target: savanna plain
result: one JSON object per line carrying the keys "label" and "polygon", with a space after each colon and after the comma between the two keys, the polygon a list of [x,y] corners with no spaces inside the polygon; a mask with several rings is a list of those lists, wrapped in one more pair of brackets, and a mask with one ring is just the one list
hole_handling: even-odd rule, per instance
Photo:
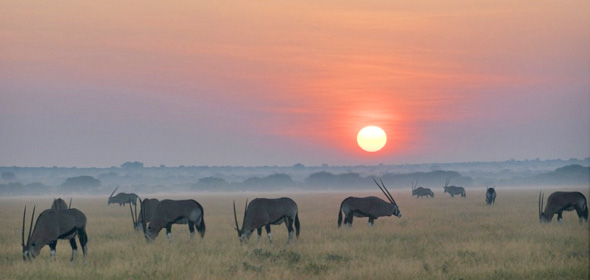
{"label": "savanna plain", "polygon": [[[87,230],[89,238],[88,255],[83,259],[80,249],[77,260],[70,262],[71,251],[69,243],[63,239],[58,242],[56,259],[50,260],[48,246],[44,247],[39,256],[31,262],[23,262],[20,245],[23,208],[27,204],[29,220],[31,207],[36,204],[37,214],[51,205],[52,197],[34,197],[0,198],[0,278],[9,279],[589,279],[589,229],[587,223],[580,226],[576,212],[564,212],[564,221],[558,224],[555,216],[550,224],[540,224],[537,211],[539,189],[499,188],[495,206],[485,205],[485,189],[470,189],[466,198],[452,197],[434,188],[435,198],[412,198],[409,190],[391,190],[402,213],[402,218],[386,217],[376,220],[374,227],[368,227],[366,218],[355,218],[352,228],[337,228],[337,214],[341,201],[349,196],[383,195],[377,192],[239,193],[211,194],[199,193],[156,198],[195,199],[202,204],[205,211],[206,233],[204,238],[191,239],[186,225],[173,225],[172,230],[172,244],[167,241],[164,229],[155,241],[148,244],[142,235],[132,229],[130,207],[107,206],[107,197],[74,197],[72,207],[82,210],[88,218]],[[287,246],[287,231],[284,225],[273,226],[273,243],[269,244],[264,230],[262,240],[258,244],[255,233],[248,243],[240,244],[234,226],[232,200],[236,201],[239,222],[242,218],[245,200],[257,197],[274,197],[289,196],[298,203],[301,226],[300,237]],[[588,198],[589,188],[578,189]],[[557,188],[543,190],[546,197]]]}

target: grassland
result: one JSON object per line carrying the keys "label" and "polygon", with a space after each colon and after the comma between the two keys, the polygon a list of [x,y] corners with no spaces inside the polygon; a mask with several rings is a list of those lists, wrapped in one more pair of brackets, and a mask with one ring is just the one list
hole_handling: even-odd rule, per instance
{"label": "grassland", "polygon": [[[368,227],[365,219],[356,219],[353,228],[336,228],[337,212],[341,201],[349,195],[363,196],[368,193],[297,193],[289,194],[299,205],[302,228],[300,238],[290,245],[286,245],[287,234],[284,226],[273,226],[273,245],[269,244],[263,231],[263,241],[258,245],[255,237],[246,245],[240,245],[233,224],[232,200],[236,200],[239,210],[247,198],[280,196],[277,194],[194,194],[181,197],[197,199],[204,207],[207,230],[205,238],[190,240],[186,225],[177,225],[172,228],[173,242],[169,244],[162,232],[153,244],[147,244],[141,235],[133,231],[128,207],[106,206],[106,198],[74,198],[73,206],[83,211],[88,216],[89,254],[85,259],[80,258],[72,264],[69,260],[71,250],[68,241],[58,241],[57,260],[49,261],[49,250],[46,246],[32,263],[22,262],[20,236],[23,206],[36,204],[38,209],[50,207],[51,198],[0,198],[0,277],[6,279],[301,279],[589,279],[589,235],[588,224],[580,225],[575,212],[565,212],[563,223],[540,224],[537,213],[538,190],[498,189],[498,197],[495,206],[484,205],[484,189],[468,189],[467,198],[452,198],[435,189],[435,199],[411,198],[409,190],[393,194],[403,214],[403,218],[389,217],[376,220],[374,227]],[[589,189],[584,189],[584,194],[588,197]]]}

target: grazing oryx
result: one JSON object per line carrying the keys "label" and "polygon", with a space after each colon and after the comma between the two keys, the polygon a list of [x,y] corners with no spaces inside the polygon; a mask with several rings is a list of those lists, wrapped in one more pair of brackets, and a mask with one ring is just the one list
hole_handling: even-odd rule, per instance
{"label": "grazing oryx", "polygon": [[412,188],[412,196],[416,196],[417,198],[425,196],[427,197],[429,196],[433,198],[434,196],[434,194],[430,188],[417,187],[418,183],[418,181],[417,180],[415,186],[413,183]]}
{"label": "grazing oryx", "polygon": [[562,211],[571,211],[575,209],[579,218],[580,223],[588,220],[588,207],[586,198],[581,192],[563,192],[559,191],[553,193],[548,197],[546,206],[544,211],[542,213],[544,195],[540,191],[539,198],[539,212],[540,222],[547,223],[551,221],[554,214],[557,213],[558,217],[558,222],[562,222]]}
{"label": "grazing oryx", "polygon": [[116,194],[118,195],[113,196],[113,194],[117,191],[118,187],[110,194],[108,201],[109,206],[112,203],[118,203],[121,207],[121,205],[125,205],[127,203],[131,203],[136,206],[136,201],[139,197],[134,193],[123,193],[123,192]]}
{"label": "grazing oryx", "polygon": [[491,188],[488,188],[486,192],[486,203],[490,205],[495,203],[496,195],[495,187]]}
{"label": "grazing oryx", "polygon": [[342,223],[342,213],[343,211],[345,216],[344,221],[344,225],[352,226],[353,218],[354,216],[359,217],[369,217],[368,223],[371,227],[376,219],[380,217],[394,215],[400,218],[402,216],[398,206],[393,198],[384,185],[382,180],[381,185],[374,179],[375,182],[390,202],[387,202],[375,196],[365,197],[348,197],[342,201],[338,214],[338,227],[340,227]]}
{"label": "grazing oryx", "polygon": [[61,198],[55,199],[54,197],[54,200],[50,209],[55,210],[61,210],[70,209],[72,200],[70,198],[70,203],[68,206],[65,201]]}
{"label": "grazing oryx", "polygon": [[463,197],[466,197],[465,189],[462,187],[452,186],[448,186],[448,185],[450,182],[450,177],[446,182],[444,188],[444,193],[449,193],[453,198],[455,194],[456,195],[460,194],[462,198]]}
{"label": "grazing oryx", "polygon": [[[240,242],[248,241],[255,228],[257,230],[258,238],[258,242],[260,242],[262,231],[262,227],[265,227],[269,241],[272,243],[271,225],[278,225],[284,222],[288,231],[288,238],[287,245],[292,240],[294,233],[298,238],[300,230],[300,224],[298,216],[298,210],[297,205],[292,199],[285,197],[275,199],[257,198],[249,203],[246,201],[242,227],[239,226],[235,206],[235,200],[233,204],[234,210],[235,226]],[[293,222],[295,225],[295,231],[293,228]]]}
{"label": "grazing oryx", "polygon": [[25,226],[26,206],[23,214],[22,237],[23,260],[31,260],[39,255],[40,251],[45,245],[49,245],[51,258],[54,258],[56,254],[57,239],[68,239],[72,248],[72,254],[71,261],[74,261],[77,251],[77,246],[75,240],[77,234],[83,251],[84,256],[86,255],[88,238],[86,232],[86,224],[87,220],[85,215],[80,211],[76,209],[53,210],[49,209],[42,212],[38,217],[33,230],[34,207],[29,230],[28,237],[25,244]]}
{"label": "grazing oryx", "polygon": [[[153,211],[149,224],[146,230],[146,223],[142,223],[146,239],[150,241],[154,240],[158,235],[162,228],[166,228],[166,232],[169,242],[171,242],[171,226],[181,220],[185,218],[187,219],[191,238],[193,239],[195,226],[201,237],[204,237],[205,231],[204,213],[203,208],[196,200],[171,200],[167,199],[159,202]],[[145,221],[148,213],[142,212],[144,222]]]}
{"label": "grazing oryx", "polygon": [[[134,228],[137,232],[143,228],[143,224],[146,224],[150,222],[155,209],[160,200],[156,199],[150,199],[146,198],[146,199],[141,200],[139,214],[137,210],[137,205],[135,205],[135,212],[132,207],[129,203],[130,208],[133,225]],[[188,224],[188,219],[184,218],[176,222],[176,224]]]}

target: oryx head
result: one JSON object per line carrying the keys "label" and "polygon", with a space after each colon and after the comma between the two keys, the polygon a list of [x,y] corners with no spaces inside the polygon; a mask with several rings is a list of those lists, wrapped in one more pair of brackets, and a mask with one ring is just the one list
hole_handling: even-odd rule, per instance
{"label": "oryx head", "polygon": [[114,202],[112,202],[113,195],[118,189],[120,187],[116,187],[113,191],[109,197],[108,201],[108,205],[109,205]]}
{"label": "oryx head", "polygon": [[444,193],[447,193],[449,183],[450,183],[451,178],[447,178],[446,181],[444,188],[443,186],[444,190]]}
{"label": "oryx head", "polygon": [[22,230],[21,241],[23,256],[23,260],[27,261],[28,260],[30,261],[37,256],[38,256],[42,246],[36,243],[35,241],[31,242],[31,238],[33,222],[34,215],[36,206],[34,207],[32,215],[27,239],[25,244],[25,223],[26,209],[26,205],[25,207],[23,215]]}
{"label": "oryx head", "polygon": [[237,214],[236,212],[235,201],[233,202],[233,206],[235,222],[235,228],[238,234],[238,235],[240,242],[244,242],[248,241],[254,229],[244,229],[244,226],[246,218],[248,207],[248,200],[246,200],[243,221],[241,230],[238,223]]}
{"label": "oryx head", "polygon": [[381,185],[373,178],[374,181],[382,191],[386,197],[387,197],[391,204],[392,208],[392,214],[398,217],[399,218],[403,217],[402,216],[398,206],[393,198],[389,192],[384,185],[383,181],[380,179],[379,178]]}
{"label": "oryx head", "polygon": [[539,202],[538,207],[539,207],[538,211],[541,224],[542,223],[546,223],[551,222],[551,218],[546,218],[543,211],[543,206],[544,194],[541,192],[540,191],[539,198]]}

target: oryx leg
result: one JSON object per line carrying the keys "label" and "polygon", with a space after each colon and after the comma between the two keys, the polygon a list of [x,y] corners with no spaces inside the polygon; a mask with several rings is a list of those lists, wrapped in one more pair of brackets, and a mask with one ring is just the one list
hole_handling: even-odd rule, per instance
{"label": "oryx leg", "polygon": [[268,239],[271,244],[272,242],[272,235],[271,228],[270,224],[266,224],[268,225],[265,225],[265,231],[266,229]]}
{"label": "oryx leg", "polygon": [[347,216],[348,223],[347,223],[349,227],[352,227],[353,219],[354,215],[352,212],[348,215]]}
{"label": "oryx leg", "polygon": [[374,218],[373,217],[369,217],[368,224],[369,227],[372,227],[374,223]]}
{"label": "oryx leg", "polygon": [[56,255],[56,248],[57,240],[53,241],[52,240],[49,244],[50,250],[50,257],[52,260],[55,259]]}
{"label": "oryx leg", "polygon": [[74,261],[77,254],[77,245],[75,240],[75,236],[69,240],[72,250],[71,262],[72,261]]}
{"label": "oryx leg", "polygon": [[80,243],[82,247],[83,252],[83,256],[85,257],[87,253],[87,246],[88,238],[84,228],[78,231],[78,238]]}
{"label": "oryx leg", "polygon": [[562,211],[560,211],[556,214],[558,214],[558,222],[562,223],[561,222],[563,221],[562,216]]}
{"label": "oryx leg", "polygon": [[193,239],[195,234],[195,226],[194,222],[193,222],[189,220],[188,223],[188,225],[190,233],[190,238]]}
{"label": "oryx leg", "polygon": [[287,243],[288,245],[293,238],[294,234],[294,226],[293,228],[294,219],[286,217],[285,222],[287,227],[288,233],[288,239]]}
{"label": "oryx leg", "polygon": [[172,241],[171,234],[171,226],[172,225],[168,224],[166,226],[166,235],[168,239],[169,243],[173,242]]}

